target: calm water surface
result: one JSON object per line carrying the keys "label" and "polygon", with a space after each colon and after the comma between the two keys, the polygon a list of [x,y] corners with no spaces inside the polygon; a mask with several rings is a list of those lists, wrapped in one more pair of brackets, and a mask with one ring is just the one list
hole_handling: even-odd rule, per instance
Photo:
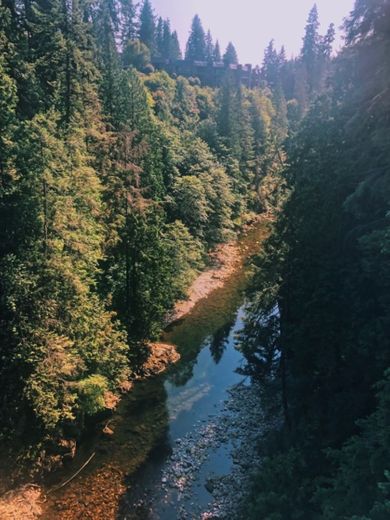
{"label": "calm water surface", "polygon": [[[226,282],[222,288],[216,290],[207,298],[199,302],[185,318],[170,327],[163,335],[162,341],[175,344],[181,356],[180,361],[166,373],[150,380],[137,383],[135,389],[122,402],[110,425],[114,431],[114,435],[102,443],[100,436],[85,443],[72,465],[76,468],[94,449],[97,455],[77,483],[72,483],[72,491],[66,490],[53,496],[60,501],[68,493],[78,493],[83,497],[83,485],[90,491],[94,484],[94,475],[113,465],[126,476],[128,492],[116,499],[121,502],[119,519],[148,519],[173,520],[178,517],[176,498],[173,492],[168,505],[161,489],[161,475],[177,445],[177,440],[189,434],[218,414],[227,396],[227,390],[244,379],[236,370],[244,363],[241,354],[235,347],[237,332],[242,329],[244,293],[251,275],[247,259],[261,248],[261,243],[267,232],[264,224],[258,224],[239,240],[243,264]],[[205,507],[212,498],[204,486],[208,475],[228,473],[231,465],[228,444],[209,454],[193,485],[193,500]],[[153,499],[152,513],[141,509],[137,512],[135,505],[145,496]],[[46,518],[55,518],[49,514]],[[71,474],[72,466],[67,471]]]}

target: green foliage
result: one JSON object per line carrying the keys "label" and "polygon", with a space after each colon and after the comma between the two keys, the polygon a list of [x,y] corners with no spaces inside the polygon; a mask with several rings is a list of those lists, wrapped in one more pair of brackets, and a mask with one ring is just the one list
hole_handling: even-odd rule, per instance
{"label": "green foliage", "polygon": [[93,415],[105,409],[104,395],[107,391],[109,387],[107,379],[100,375],[92,375],[76,383],[76,388],[78,399],[78,404],[81,410],[87,415]]}
{"label": "green foliage", "polygon": [[185,59],[191,61],[206,61],[207,59],[206,36],[199,16],[195,15],[193,19],[189,38],[187,42],[186,50],[186,54]]}
{"label": "green foliage", "polygon": [[[280,432],[273,431],[270,436],[278,448],[265,447],[269,457],[255,480],[253,492],[253,508],[249,509],[248,518],[385,519],[389,514],[389,352],[390,310],[389,229],[389,130],[388,107],[389,66],[385,57],[389,51],[389,34],[384,29],[390,13],[383,3],[360,0],[347,23],[349,44],[334,61],[332,78],[328,91],[314,101],[301,125],[293,121],[296,132],[288,142],[289,159],[282,176],[289,194],[263,256],[257,260],[257,279],[253,305],[249,311],[243,348],[250,373],[262,377],[268,391],[278,389],[284,423]],[[318,20],[315,8],[310,15],[301,61],[313,76],[308,78],[311,94],[317,91],[318,67],[325,55],[329,58],[333,29],[322,40],[318,35]],[[289,483],[284,480],[284,470],[289,476]]]}
{"label": "green foliage", "polygon": [[230,41],[223,56],[223,61],[226,66],[232,65],[234,64],[238,64],[238,58],[236,50],[234,46]]}
{"label": "green foliage", "polygon": [[[150,1],[144,0],[138,17],[138,6],[130,0],[104,1],[79,0],[72,2],[38,0],[34,2],[4,2],[0,8],[0,258],[0,416],[3,429],[13,435],[34,434],[37,441],[61,436],[65,428],[72,424],[81,430],[86,417],[103,411],[105,392],[114,392],[130,376],[139,346],[158,337],[168,313],[206,263],[206,252],[216,244],[234,237],[234,219],[240,220],[240,212],[257,203],[254,180],[265,177],[258,167],[262,155],[270,151],[270,133],[281,135],[280,124],[270,124],[275,115],[270,98],[260,90],[249,92],[231,82],[219,90],[202,87],[198,78],[172,78],[165,72],[154,72],[150,65],[152,59],[176,60],[181,57],[179,42],[167,19],[156,22]],[[207,45],[199,17],[195,17],[186,55],[191,60],[220,60],[220,50],[209,35]],[[231,64],[238,60],[231,45],[227,58]]]}
{"label": "green foliage", "polygon": [[127,67],[131,66],[141,71],[151,62],[151,55],[150,51],[147,46],[138,40],[129,40],[126,44],[123,50],[122,58],[124,66]]}
{"label": "green foliage", "polygon": [[139,36],[140,41],[148,47],[152,55],[154,55],[156,47],[156,34],[155,19],[153,9],[150,0],[144,0],[141,9],[140,17]]}

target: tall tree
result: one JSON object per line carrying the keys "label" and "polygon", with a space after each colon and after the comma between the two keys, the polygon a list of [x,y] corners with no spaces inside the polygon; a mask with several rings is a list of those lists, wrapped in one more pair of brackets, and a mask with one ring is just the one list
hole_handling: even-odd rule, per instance
{"label": "tall tree", "polygon": [[271,40],[265,51],[264,56],[261,72],[262,76],[269,86],[273,89],[277,88],[281,80],[280,74],[281,70],[281,61],[277,51],[274,46],[274,40]]}
{"label": "tall tree", "polygon": [[222,61],[220,45],[218,39],[214,47],[213,56],[214,61],[218,63]]}
{"label": "tall tree", "polygon": [[205,61],[207,57],[206,50],[206,39],[204,30],[199,16],[195,15],[193,19],[189,38],[187,42],[186,51],[186,60],[193,61]]}
{"label": "tall tree", "polygon": [[210,30],[208,30],[206,37],[206,58],[209,63],[212,63],[214,60],[214,48],[213,39]]}
{"label": "tall tree", "polygon": [[139,37],[142,43],[144,43],[150,50],[153,56],[156,50],[156,29],[155,18],[152,6],[150,0],[144,0],[141,9],[140,13],[139,28]]}
{"label": "tall tree", "polygon": [[122,45],[127,44],[129,40],[135,40],[138,34],[137,11],[137,7],[133,0],[120,0],[120,37]]}
{"label": "tall tree", "polygon": [[226,67],[227,66],[233,64],[238,64],[238,58],[236,50],[234,46],[230,41],[223,56],[223,61]]}
{"label": "tall tree", "polygon": [[181,60],[182,58],[182,54],[181,50],[177,31],[174,31],[171,36],[171,50],[170,59],[173,61]]}
{"label": "tall tree", "polygon": [[315,83],[320,42],[320,38],[318,30],[319,28],[319,19],[317,6],[315,3],[309,14],[305,30],[305,34],[303,40],[303,45],[301,51],[301,59],[307,71],[308,88],[310,93],[315,89]]}
{"label": "tall tree", "polygon": [[158,19],[156,26],[155,38],[156,52],[157,54],[160,59],[163,55],[163,41],[164,21],[161,15]]}

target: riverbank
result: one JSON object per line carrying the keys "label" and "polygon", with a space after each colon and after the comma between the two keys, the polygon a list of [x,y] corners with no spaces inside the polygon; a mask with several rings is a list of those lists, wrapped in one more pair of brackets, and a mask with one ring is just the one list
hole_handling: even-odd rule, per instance
{"label": "riverbank", "polygon": [[[25,484],[17,488],[4,493],[0,500],[0,520],[35,520],[43,516],[48,498],[48,493],[40,486],[36,484]],[[123,384],[122,392],[126,393],[131,392],[133,387],[138,381],[157,376],[165,371],[169,367],[180,360],[180,356],[173,344],[153,343],[147,346],[148,352],[147,358],[138,370],[134,379]],[[113,506],[116,502],[115,498],[125,491],[122,475],[113,467],[106,468],[104,473],[98,475],[93,488],[99,490],[99,494],[94,497],[95,504],[103,499],[99,510],[110,519],[115,513]],[[121,399],[108,391],[105,396],[106,408],[114,413]],[[100,430],[103,438],[113,436],[114,430],[113,421],[105,421]],[[77,518],[73,513],[73,504],[66,503],[61,506],[71,512],[69,518]],[[76,456],[76,441],[67,439],[66,443],[72,446],[73,452],[71,458]],[[63,481],[48,492],[54,492],[64,486]],[[57,518],[68,518],[58,511]],[[73,480],[72,476],[64,483],[69,484]],[[90,459],[94,459],[95,451]],[[78,476],[78,470],[74,476]]]}
{"label": "riverbank", "polygon": [[[245,380],[229,389],[221,409],[207,419],[196,422],[196,429],[183,437],[175,440],[176,444],[172,454],[161,474],[156,498],[147,493],[129,508],[130,512],[125,516],[129,520],[139,520],[145,511],[150,511],[150,518],[158,518],[162,492],[166,504],[175,501],[175,520],[208,519],[220,519],[239,520],[241,512],[247,498],[252,473],[259,469],[261,462],[261,457],[257,449],[259,437],[270,428],[270,421],[265,416],[260,398],[260,390],[256,384],[247,384]],[[216,472],[209,470],[213,467],[212,460],[231,458],[228,471]],[[207,505],[202,505],[201,500],[197,501],[199,490],[199,484],[206,489],[200,491],[200,495],[206,493],[209,497]]]}
{"label": "riverbank", "polygon": [[[217,341],[213,344],[212,358],[217,371],[207,384],[201,386],[196,392],[189,388],[185,393],[179,409],[173,413],[169,404],[170,384],[178,388],[173,393],[186,388],[186,380],[191,388],[198,376],[192,372],[200,370],[201,378],[208,368],[199,366],[199,356],[211,356],[204,348],[206,338],[216,336],[236,319],[236,313],[243,300],[243,291],[250,278],[250,267],[246,265],[246,259],[258,251],[267,233],[267,226],[259,223],[245,229],[236,244],[227,244],[217,249],[212,267],[200,275],[194,286],[202,287],[191,300],[186,317],[170,327],[170,332],[163,335],[161,343],[150,346],[150,354],[146,362],[125,392],[120,402],[114,403],[117,408],[110,420],[100,424],[95,433],[90,433],[83,440],[73,460],[69,461],[63,469],[54,473],[40,495],[36,495],[36,508],[31,516],[13,513],[12,520],[43,518],[47,520],[67,520],[104,518],[108,520],[117,519],[124,496],[139,478],[139,472],[145,467],[156,448],[164,452],[163,441],[176,418],[180,424],[182,415],[195,423],[197,414],[205,414],[211,402],[206,395],[211,386],[215,387],[217,403],[231,381],[237,380],[232,371],[240,364],[233,346],[221,361],[217,361],[223,355],[223,345]],[[76,477],[64,486],[60,486],[77,473]],[[165,370],[168,366],[172,367],[167,376]],[[223,359],[230,359],[225,368]],[[229,341],[233,341],[234,333]],[[84,464],[90,460],[84,469]]]}
{"label": "riverbank", "polygon": [[187,299],[178,301],[173,311],[167,322],[171,323],[179,320],[186,316],[200,301],[208,296],[214,291],[222,286],[228,278],[232,275],[239,265],[240,259],[240,251],[237,242],[231,242],[217,246],[209,255],[211,267],[202,272],[194,281],[189,288],[187,292]]}
{"label": "riverbank", "polygon": [[[219,245],[209,253],[209,268],[200,273],[187,290],[187,298],[177,302],[167,321],[170,324],[183,318],[202,300],[207,297],[217,289],[222,287],[228,278],[239,268],[242,261],[243,255],[239,244],[239,240],[235,240]],[[251,229],[260,222],[268,218],[264,216],[256,216],[251,223],[243,226],[240,235],[243,236]]]}

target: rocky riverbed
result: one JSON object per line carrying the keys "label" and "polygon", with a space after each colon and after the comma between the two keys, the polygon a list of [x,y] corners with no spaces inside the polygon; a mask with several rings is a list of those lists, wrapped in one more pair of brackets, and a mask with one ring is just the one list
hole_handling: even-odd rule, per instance
{"label": "rocky riverbed", "polygon": [[[161,472],[160,485],[154,488],[159,490],[153,497],[148,490],[133,504],[128,504],[128,514],[123,518],[130,520],[143,517],[153,519],[161,518],[162,507],[166,509],[167,518],[171,512],[177,520],[239,519],[242,506],[247,496],[251,474],[259,468],[262,461],[257,448],[259,439],[268,426],[260,400],[260,390],[256,384],[243,381],[228,391],[228,396],[217,413],[199,422],[194,430],[182,438],[177,439],[171,455]],[[226,471],[222,474],[208,473],[208,462],[214,457],[219,455],[223,456]]]}

